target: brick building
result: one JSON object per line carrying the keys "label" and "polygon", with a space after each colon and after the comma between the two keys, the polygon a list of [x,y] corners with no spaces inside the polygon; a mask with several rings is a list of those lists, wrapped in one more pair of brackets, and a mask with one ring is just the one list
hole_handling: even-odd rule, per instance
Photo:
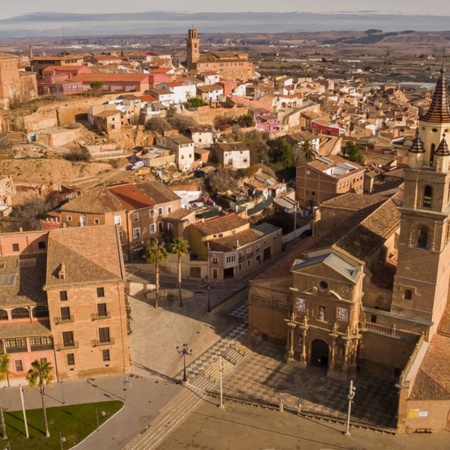
{"label": "brick building", "polygon": [[333,155],[326,157],[318,157],[314,161],[299,165],[296,170],[296,200],[302,205],[310,207],[319,205],[323,202],[338,195],[350,192],[363,193],[364,179],[365,168],[356,163],[351,162],[339,156]]}
{"label": "brick building", "polygon": [[186,41],[187,49],[187,66],[188,70],[194,70],[198,72],[214,72],[220,75],[221,79],[230,80],[237,80],[246,81],[254,76],[255,70],[254,66],[249,60],[247,53],[237,52],[200,52],[200,41],[196,29],[189,29]]}
{"label": "brick building", "polygon": [[32,361],[44,358],[51,364],[58,379],[66,379],[117,373],[127,373],[130,369],[127,330],[127,314],[125,304],[125,276],[118,232],[113,226],[101,226],[92,230],[84,228],[0,234],[0,283],[2,287],[0,297],[0,337],[3,349],[10,355],[10,365],[9,384],[23,383]]}
{"label": "brick building", "polygon": [[316,224],[316,236],[300,243],[283,259],[252,281],[249,296],[249,325],[252,333],[264,339],[286,344],[286,360],[298,360],[300,364],[325,367],[329,376],[345,379],[357,377],[360,370],[370,373],[382,372],[392,377],[392,384],[399,390],[398,417],[397,427],[400,432],[419,430],[442,431],[450,427],[450,385],[447,374],[450,355],[450,309],[448,301],[450,276],[450,154],[446,131],[450,126],[450,116],[444,70],[435,89],[430,109],[420,118],[417,135],[408,153],[408,166],[405,170],[404,190],[389,198],[377,196],[362,202],[352,193],[326,202],[318,219],[325,222]]}

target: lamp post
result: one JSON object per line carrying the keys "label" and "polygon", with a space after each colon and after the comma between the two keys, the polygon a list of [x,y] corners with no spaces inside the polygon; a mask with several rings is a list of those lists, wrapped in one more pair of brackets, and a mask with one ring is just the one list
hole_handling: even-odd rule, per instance
{"label": "lamp post", "polygon": [[220,403],[219,407],[221,408],[225,407],[223,405],[223,376],[224,368],[222,358],[223,357],[219,356],[219,364],[220,382]]}
{"label": "lamp post", "polygon": [[189,349],[189,344],[184,343],[182,348],[181,349],[178,345],[176,348],[177,351],[183,359],[184,368],[183,375],[183,383],[187,383],[186,361],[186,355],[192,355],[192,351],[193,350]]}
{"label": "lamp post", "polygon": [[66,438],[63,436],[62,435],[60,431],[59,433],[59,437],[61,450],[65,450],[64,449],[63,443],[66,442]]}
{"label": "lamp post", "polygon": [[350,427],[351,409],[352,403],[355,396],[355,393],[356,389],[353,385],[353,380],[350,380],[350,386],[348,398],[349,402],[348,407],[348,414],[347,419],[346,432],[344,433],[346,436],[350,436]]}
{"label": "lamp post", "polygon": [[129,378],[124,377],[124,385],[123,389],[124,393],[124,399],[125,403],[126,401],[127,390],[132,387],[132,383],[127,379]]}
{"label": "lamp post", "polygon": [[65,397],[63,385],[63,381],[61,379],[59,382],[61,387],[62,397],[62,404],[65,405]]}
{"label": "lamp post", "polygon": [[210,297],[210,285],[209,281],[210,267],[210,246],[208,241],[207,246],[207,273],[206,277],[207,289],[207,312],[209,313],[211,312]]}
{"label": "lamp post", "polygon": [[[96,408],[96,413],[97,427],[97,431],[99,431],[100,426],[100,422],[99,417],[98,408]],[[105,411],[101,411],[100,413],[103,417],[106,416],[106,412]]]}
{"label": "lamp post", "polygon": [[19,389],[21,398],[22,408],[23,413],[24,421],[26,436],[27,440],[29,438],[29,434],[27,420],[25,406],[24,399],[24,395],[23,390],[21,385],[19,385]]}

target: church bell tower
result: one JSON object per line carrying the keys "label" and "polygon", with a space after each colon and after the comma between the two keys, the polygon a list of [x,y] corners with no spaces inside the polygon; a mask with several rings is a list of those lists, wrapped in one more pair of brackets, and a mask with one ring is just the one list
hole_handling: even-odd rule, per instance
{"label": "church bell tower", "polygon": [[450,155],[448,141],[450,134],[450,112],[448,103],[445,70],[442,68],[440,77],[437,83],[429,110],[420,118],[416,136],[408,153],[408,166],[405,170],[405,179],[403,204],[400,208],[401,220],[397,270],[394,285],[391,313],[395,314],[417,324],[417,329],[425,332],[426,337],[430,339],[436,331],[447,302],[450,274],[450,177],[449,173]]}
{"label": "church bell tower", "polygon": [[188,30],[188,38],[186,39],[187,51],[187,67],[189,71],[196,68],[195,64],[198,60],[200,56],[200,40],[197,35],[197,30],[192,28]]}

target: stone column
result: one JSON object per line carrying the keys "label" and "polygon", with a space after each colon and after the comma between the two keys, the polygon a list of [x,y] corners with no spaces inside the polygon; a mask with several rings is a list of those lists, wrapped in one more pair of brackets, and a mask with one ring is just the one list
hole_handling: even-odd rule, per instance
{"label": "stone column", "polygon": [[288,327],[287,340],[286,352],[285,356],[286,362],[291,361],[293,360],[294,352],[294,333],[296,325],[295,318],[295,313],[292,313],[291,318],[289,319],[285,319],[285,321]]}
{"label": "stone column", "polygon": [[306,366],[307,364],[306,344],[306,342],[307,330],[306,329],[302,331],[302,347],[301,356],[300,360],[302,364]]}

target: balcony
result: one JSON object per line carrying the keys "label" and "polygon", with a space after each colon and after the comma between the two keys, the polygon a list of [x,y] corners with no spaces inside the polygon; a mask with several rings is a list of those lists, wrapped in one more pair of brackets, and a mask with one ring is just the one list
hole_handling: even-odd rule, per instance
{"label": "balcony", "polygon": [[27,346],[20,346],[16,347],[8,347],[7,346],[6,351],[8,354],[15,353],[28,352]]}
{"label": "balcony", "polygon": [[108,340],[97,340],[97,339],[92,341],[92,346],[95,347],[101,346],[114,345],[114,340],[115,339],[111,338]]}
{"label": "balcony", "polygon": [[77,340],[73,342],[64,344],[57,344],[56,347],[56,351],[59,351],[77,349],[79,346]]}
{"label": "balcony", "polygon": [[31,345],[31,351],[38,351],[49,350],[53,349],[53,344],[49,343],[50,344],[36,345]]}
{"label": "balcony", "polygon": [[55,325],[57,325],[65,323],[69,323],[74,322],[74,316],[72,315],[68,316],[56,317],[54,317],[54,321]]}
{"label": "balcony", "polygon": [[98,320],[102,320],[111,318],[111,314],[109,311],[104,314],[99,314],[97,313],[91,314],[91,320],[93,321]]}

